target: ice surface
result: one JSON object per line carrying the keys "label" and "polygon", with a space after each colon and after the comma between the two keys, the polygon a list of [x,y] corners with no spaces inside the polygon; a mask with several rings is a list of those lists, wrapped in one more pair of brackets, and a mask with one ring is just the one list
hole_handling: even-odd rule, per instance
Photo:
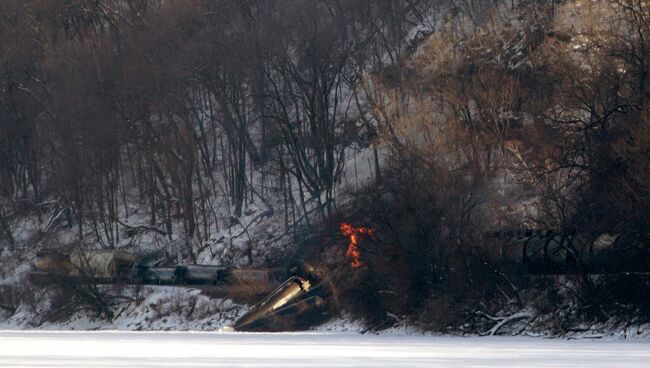
{"label": "ice surface", "polygon": [[44,366],[53,367],[85,366],[89,367],[285,367],[540,367],[647,367],[650,360],[650,340],[573,340],[501,337],[477,338],[382,335],[364,335],[345,333],[282,333],[278,334],[171,332],[66,332],[41,331],[0,331],[0,367]]}

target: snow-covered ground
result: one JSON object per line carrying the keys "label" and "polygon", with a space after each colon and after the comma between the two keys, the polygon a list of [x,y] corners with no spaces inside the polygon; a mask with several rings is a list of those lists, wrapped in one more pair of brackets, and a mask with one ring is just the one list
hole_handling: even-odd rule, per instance
{"label": "snow-covered ground", "polygon": [[248,309],[245,305],[238,304],[228,299],[210,297],[204,294],[198,289],[167,286],[144,286],[139,289],[126,287],[119,292],[123,299],[116,301],[112,308],[115,314],[112,319],[98,318],[91,312],[81,309],[61,320],[52,322],[43,318],[47,313],[48,304],[46,300],[31,308],[24,304],[11,315],[5,311],[0,310],[0,330],[8,330],[32,328],[43,330],[167,330],[202,330],[213,331],[236,320]]}
{"label": "snow-covered ground", "polygon": [[650,360],[650,340],[576,340],[500,337],[481,338],[439,337],[408,335],[364,335],[345,333],[291,333],[271,334],[174,332],[74,332],[34,331],[0,331],[0,367],[69,367],[73,366],[94,367],[208,367],[424,367],[647,367]]}

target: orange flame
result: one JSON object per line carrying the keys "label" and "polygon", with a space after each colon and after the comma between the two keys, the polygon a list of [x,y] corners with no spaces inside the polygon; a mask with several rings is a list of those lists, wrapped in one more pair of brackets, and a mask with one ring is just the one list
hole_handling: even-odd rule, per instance
{"label": "orange flame", "polygon": [[358,247],[358,235],[372,236],[373,234],[372,229],[364,227],[353,227],[352,225],[345,223],[340,224],[341,233],[345,236],[350,238],[348,246],[346,253],[346,256],[351,259],[351,264],[353,268],[359,268],[362,264],[360,260],[361,254]]}

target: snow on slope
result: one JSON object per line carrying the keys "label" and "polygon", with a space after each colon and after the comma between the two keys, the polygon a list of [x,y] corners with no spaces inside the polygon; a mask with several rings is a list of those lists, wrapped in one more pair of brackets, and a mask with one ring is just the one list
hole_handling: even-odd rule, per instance
{"label": "snow on slope", "polygon": [[4,318],[0,312],[0,329],[23,329],[36,327],[43,330],[183,330],[216,330],[227,324],[231,324],[249,308],[243,305],[237,304],[228,299],[214,298],[204,294],[198,289],[163,286],[144,286],[140,289],[126,287],[122,294],[126,299],[119,301],[112,309],[116,312],[113,320],[98,318],[88,311],[80,310],[63,320],[55,322],[42,321],[47,309],[47,303],[41,303],[34,308],[30,308],[26,305],[21,305],[16,312]]}
{"label": "snow on slope", "polygon": [[455,338],[447,337],[305,333],[263,334],[236,333],[66,332],[14,332],[0,331],[0,366],[14,367],[35,366],[61,367],[82,366],[105,367],[129,366],[148,367],[206,367],[414,367],[591,367],[646,367],[650,357],[650,341],[636,341],[550,340],[531,338]]}

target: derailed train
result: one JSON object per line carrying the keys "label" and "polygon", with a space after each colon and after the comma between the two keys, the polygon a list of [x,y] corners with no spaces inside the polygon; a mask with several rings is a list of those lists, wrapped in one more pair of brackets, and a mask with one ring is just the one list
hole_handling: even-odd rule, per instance
{"label": "derailed train", "polygon": [[[318,272],[307,263],[299,262],[288,268],[250,268],[198,265],[178,265],[171,267],[152,267],[144,262],[138,262],[133,254],[117,250],[98,250],[64,254],[53,252],[42,252],[37,258],[32,276],[33,280],[43,282],[71,282],[122,283],[209,287],[219,295],[232,298],[244,291],[248,296],[247,301],[264,296],[250,311],[235,322],[231,328],[238,331],[280,331],[304,329],[324,321],[332,314],[332,308],[336,306],[333,286],[324,272]],[[647,270],[650,261],[646,242],[635,242],[617,235],[567,234],[550,231],[525,230],[512,232],[501,232],[487,235],[483,243],[485,247],[484,260],[503,265],[512,265],[529,274],[552,274],[573,273],[578,269],[588,273],[605,273]]]}
{"label": "derailed train", "polygon": [[332,289],[324,277],[316,272],[314,268],[304,262],[299,262],[288,268],[250,268],[203,265],[177,265],[173,267],[151,267],[144,263],[138,261],[134,254],[117,250],[95,250],[67,254],[51,251],[38,253],[31,276],[33,282],[44,283],[81,283],[112,284],[116,283],[183,286],[193,285],[210,288],[214,294],[232,298],[244,294],[253,297],[266,296],[253,306],[250,311],[239,319],[231,328],[237,331],[280,331],[304,329],[326,320],[330,314]]}
{"label": "derailed train", "polygon": [[277,285],[286,277],[286,271],[282,268],[250,268],[226,266],[204,265],[177,265],[170,267],[153,267],[144,262],[139,262],[135,254],[119,250],[108,249],[100,250],[74,251],[68,254],[55,251],[44,251],[37,254],[31,277],[33,281],[49,283],[53,280],[67,282],[122,283],[162,285],[212,285],[242,283],[251,283]]}
{"label": "derailed train", "polygon": [[325,321],[331,315],[334,295],[332,285],[322,274],[317,273],[313,267],[305,262],[299,262],[290,269],[291,276],[282,284],[253,306],[249,312],[236,321],[232,328],[237,331],[276,331],[301,330]]}

